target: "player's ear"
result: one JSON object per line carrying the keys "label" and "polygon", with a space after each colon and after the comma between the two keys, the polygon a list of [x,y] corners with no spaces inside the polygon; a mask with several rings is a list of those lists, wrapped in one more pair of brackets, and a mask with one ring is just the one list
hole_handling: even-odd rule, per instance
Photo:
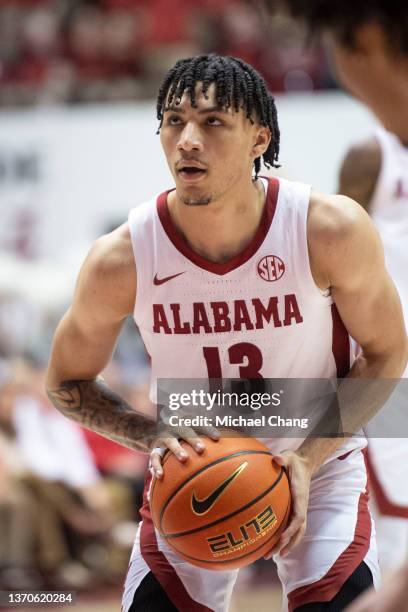
{"label": "player's ear", "polygon": [[256,138],[253,148],[253,152],[254,158],[259,157],[265,153],[269,145],[271,138],[271,133],[268,127],[263,126],[259,126],[255,134]]}

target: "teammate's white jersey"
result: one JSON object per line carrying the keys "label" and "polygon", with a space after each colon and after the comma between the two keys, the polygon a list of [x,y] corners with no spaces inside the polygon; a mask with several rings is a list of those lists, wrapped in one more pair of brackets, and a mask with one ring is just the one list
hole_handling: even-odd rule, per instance
{"label": "teammate's white jersey", "polygon": [[403,220],[406,229],[408,222],[408,149],[402,145],[397,136],[387,131],[383,127],[378,127],[374,133],[381,150],[381,166],[375,189],[370,202],[370,213],[375,220],[379,222],[384,221],[392,221],[399,225]]}
{"label": "teammate's white jersey", "polygon": [[[408,489],[400,483],[405,483],[407,478],[406,459],[408,451],[408,440],[404,438],[396,438],[396,424],[389,417],[386,423],[379,413],[379,422],[376,418],[365,427],[369,440],[369,472],[374,494],[380,563],[384,571],[389,571],[399,566],[407,556],[408,546]],[[378,229],[383,242],[387,268],[398,289],[406,321],[408,315],[408,149],[404,147],[396,136],[379,127],[375,133],[381,152],[381,166],[375,189],[369,205],[369,211]],[[395,392],[390,402],[393,408],[400,406],[403,411],[406,403],[405,380]],[[377,437],[380,431],[382,436],[387,435],[388,430],[391,438]],[[408,378],[408,366],[402,376]],[[383,415],[389,406],[385,405],[383,411]]]}
{"label": "teammate's white jersey", "polygon": [[[369,211],[380,233],[384,246],[387,268],[397,287],[399,292],[405,316],[408,316],[408,180],[408,149],[403,147],[398,138],[382,128],[377,128],[375,135],[381,149],[381,167],[374,193],[369,206]],[[408,375],[408,369],[404,375]]]}
{"label": "teammate's white jersey", "polygon": [[350,366],[350,346],[349,337],[330,295],[323,295],[315,283],[310,270],[307,240],[307,217],[311,187],[298,183],[274,178],[263,181],[267,194],[264,215],[254,239],[243,252],[226,263],[212,263],[192,251],[173,226],[167,206],[167,193],[132,210],[128,216],[137,269],[137,292],[134,316],[151,359],[152,375],[151,397],[154,402],[157,378],[179,379],[238,378],[317,378],[333,379],[346,374]]}

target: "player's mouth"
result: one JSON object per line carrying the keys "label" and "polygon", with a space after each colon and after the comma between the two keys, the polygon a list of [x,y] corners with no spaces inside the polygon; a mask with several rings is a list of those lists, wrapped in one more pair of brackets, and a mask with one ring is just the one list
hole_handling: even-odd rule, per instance
{"label": "player's mouth", "polygon": [[206,176],[207,171],[201,164],[194,162],[189,162],[185,161],[178,165],[177,170],[178,175],[183,181],[191,183],[192,182],[197,182]]}

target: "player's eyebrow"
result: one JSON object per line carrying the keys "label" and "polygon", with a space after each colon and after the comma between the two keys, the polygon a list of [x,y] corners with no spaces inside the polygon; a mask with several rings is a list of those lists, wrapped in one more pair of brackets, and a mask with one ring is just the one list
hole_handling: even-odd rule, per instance
{"label": "player's eyebrow", "polygon": [[[197,110],[199,114],[208,114],[216,112],[217,113],[229,114],[228,110],[225,108],[217,105],[210,107]],[[182,107],[173,104],[165,108],[165,112],[172,112],[181,114],[185,114],[185,109]]]}

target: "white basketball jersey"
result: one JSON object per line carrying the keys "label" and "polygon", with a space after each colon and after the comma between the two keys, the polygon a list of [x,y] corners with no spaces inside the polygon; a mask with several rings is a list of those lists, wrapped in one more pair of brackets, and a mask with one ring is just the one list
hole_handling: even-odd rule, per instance
{"label": "white basketball jersey", "polygon": [[408,149],[404,147],[395,135],[387,131],[383,127],[378,127],[375,132],[375,136],[381,149],[381,166],[380,171],[373,196],[370,203],[370,213],[375,220],[379,222],[393,222],[399,226],[402,224],[406,232],[408,225]]}
{"label": "white basketball jersey", "polygon": [[137,291],[134,317],[151,358],[152,376],[151,396],[154,402],[157,378],[334,378],[346,375],[350,367],[350,346],[349,337],[330,295],[324,295],[315,284],[310,269],[307,240],[307,216],[311,187],[295,182],[272,178],[263,181],[267,195],[263,218],[252,241],[244,251],[225,263],[210,262],[193,251],[182,238],[173,225],[167,205],[168,191],[130,211],[129,223],[137,270]]}
{"label": "white basketball jersey", "polygon": [[[370,203],[370,213],[379,231],[383,242],[387,267],[397,287],[401,300],[405,316],[408,317],[408,168],[408,149],[403,147],[398,138],[382,128],[378,128],[375,134],[381,149],[381,167],[375,190]],[[408,368],[404,374],[408,376]]]}

